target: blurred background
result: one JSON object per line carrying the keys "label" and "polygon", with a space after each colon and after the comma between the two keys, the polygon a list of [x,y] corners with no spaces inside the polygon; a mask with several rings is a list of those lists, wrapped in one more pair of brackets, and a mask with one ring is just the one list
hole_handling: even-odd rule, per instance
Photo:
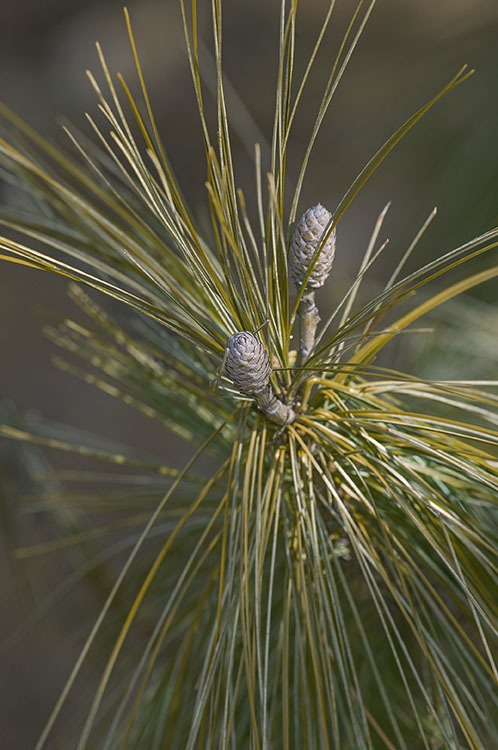
{"label": "blurred background", "polygon": [[[379,0],[336,95],[317,142],[302,196],[300,211],[319,201],[332,210],[363,165],[392,132],[441,88],[466,62],[478,72],[434,108],[395,150],[354,203],[339,225],[335,273],[344,280],[355,272],[376,218],[387,201],[393,201],[381,235],[390,238],[389,250],[375,272],[381,276],[393,267],[435,205],[439,211],[413,262],[437,256],[498,224],[498,5],[495,0]],[[43,134],[69,148],[60,124],[67,121],[89,134],[84,112],[98,116],[96,98],[84,72],[89,67],[102,80],[94,41],[100,41],[112,71],[122,73],[133,91],[139,91],[120,0],[3,0],[0,11],[0,99]],[[161,454],[166,446],[164,431],[128,407],[56,370],[50,361],[54,348],[43,336],[44,309],[71,314],[63,279],[5,263],[0,266],[0,396],[10,408],[34,412]],[[187,196],[200,218],[205,214],[204,161],[177,0],[131,0],[128,4],[152,104],[164,143]],[[8,640],[0,665],[0,748],[32,748],[77,655],[86,608],[95,606],[80,592],[65,598],[63,607],[20,640]],[[226,74],[237,95],[232,97],[236,128],[234,143],[238,181],[252,201],[253,168],[246,144],[270,138],[276,74],[279,0],[225,0],[224,55]],[[321,51],[295,127],[290,174],[303,153],[329,67],[355,7],[351,0],[338,0],[328,42]],[[1,636],[10,638],[23,624],[29,600],[17,594],[7,552],[14,540],[6,538],[0,548]],[[297,67],[302,71],[327,8],[327,0],[303,0],[297,30]],[[3,444],[0,453],[5,508],[9,508],[16,486],[14,448]],[[203,41],[210,47],[209,2],[199,3]],[[178,440],[167,444],[169,462],[179,462],[184,451]],[[484,304],[496,300],[496,285],[479,291]],[[14,200],[5,184],[0,182],[0,200],[6,204]],[[58,581],[63,572],[55,570],[46,588]],[[77,708],[77,693],[68,710]]]}

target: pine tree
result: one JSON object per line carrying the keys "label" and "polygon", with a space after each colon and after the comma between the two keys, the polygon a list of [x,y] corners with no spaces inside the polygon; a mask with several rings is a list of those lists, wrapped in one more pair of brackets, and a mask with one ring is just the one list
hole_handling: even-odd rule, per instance
{"label": "pine tree", "polygon": [[[104,121],[92,121],[97,143],[72,138],[74,156],[52,146],[3,107],[11,136],[0,140],[1,166],[32,196],[34,209],[22,216],[2,212],[2,258],[68,278],[70,296],[87,318],[86,325],[65,319],[47,330],[52,340],[72,356],[58,365],[157,420],[191,445],[191,457],[181,471],[153,457],[113,451],[95,439],[56,425],[4,418],[2,436],[120,464],[121,478],[94,471],[76,515],[70,514],[74,477],[66,476],[67,513],[52,513],[66,544],[85,546],[119,532],[108,553],[122,561],[105,600],[36,748],[49,748],[63,705],[92,652],[105,660],[82,726],[72,724],[64,748],[132,748],[490,748],[497,745],[496,584],[498,457],[496,382],[423,379],[379,364],[378,354],[432,310],[498,275],[498,265],[472,265],[477,257],[485,261],[498,245],[496,228],[407,273],[404,267],[430,217],[381,290],[362,300],[363,280],[386,246],[377,242],[387,209],[378,218],[355,280],[342,298],[334,293],[334,255],[341,255],[340,219],[383,159],[429,109],[473,73],[465,67],[395,132],[364,167],[335,209],[301,206],[301,188],[317,133],[375,3],[358,5],[330,72],[295,182],[285,171],[293,121],[333,14],[331,2],[302,78],[295,81],[296,4],[283,2],[270,169],[263,177],[259,147],[255,146],[256,185],[240,190],[233,166],[222,67],[222,0],[212,0],[212,20],[217,79],[215,124],[208,121],[199,60],[196,7],[181,2],[188,56],[204,139],[210,233],[201,231],[165,153],[150,104],[128,15],[126,19],[142,94],[139,102],[121,76],[115,81],[99,48],[107,92],[91,76]],[[337,304],[322,321],[316,290],[325,285]],[[105,309],[104,296],[120,301],[130,313],[122,319]],[[249,191],[255,191],[256,221],[245,205]],[[198,462],[209,455],[209,475]]]}

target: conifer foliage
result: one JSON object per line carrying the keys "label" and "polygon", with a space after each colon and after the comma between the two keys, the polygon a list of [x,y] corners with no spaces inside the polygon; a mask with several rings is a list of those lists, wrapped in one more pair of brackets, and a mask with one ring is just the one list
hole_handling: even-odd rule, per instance
{"label": "conifer foliage", "polygon": [[[120,561],[98,617],[88,625],[87,638],[36,747],[97,748],[357,749],[485,748],[498,746],[496,648],[498,457],[498,381],[425,380],[378,364],[381,350],[441,304],[497,276],[498,228],[487,232],[408,273],[404,267],[421,231],[377,295],[364,299],[362,281],[386,245],[377,242],[387,209],[380,214],[354,282],[341,299],[334,291],[333,257],[341,254],[340,219],[381,161],[430,108],[472,74],[465,67],[396,131],[370,159],[333,210],[301,205],[301,189],[317,134],[375,3],[359,2],[332,65],[296,176],[286,170],[296,112],[334,15],[331,1],[304,71],[294,65],[298,3],[282,0],[270,165],[262,165],[259,146],[254,147],[255,185],[240,186],[233,166],[222,63],[222,1],[212,1],[213,56],[216,64],[216,122],[208,121],[199,57],[196,1],[180,0],[186,45],[205,147],[209,232],[203,232],[183,196],[181,180],[173,172],[151,109],[129,18],[125,15],[142,94],[135,96],[121,75],[114,78],[99,47],[104,86],[90,74],[101,112],[90,119],[96,138],[91,143],[67,130],[73,153],[56,148],[2,106],[7,133],[0,140],[1,167],[30,195],[32,208],[22,213],[1,207],[1,258],[69,278],[69,294],[87,318],[86,325],[64,319],[47,333],[64,352],[57,364],[160,422],[191,445],[191,458],[181,471],[156,458],[126,452],[60,425],[3,418],[2,436],[121,464],[122,475],[96,471],[76,493],[71,474],[62,479],[67,513],[53,512],[51,522],[60,526],[56,545],[87,548],[86,575],[104,559]],[[60,728],[60,714],[84,667],[97,655],[101,673],[82,720]],[[105,296],[121,301],[130,314],[118,320],[105,309]],[[334,309],[321,311],[316,290],[325,284]],[[110,535],[114,541],[95,552],[94,542]],[[41,552],[28,547],[19,551],[28,558]],[[198,463],[210,455],[208,476]]]}

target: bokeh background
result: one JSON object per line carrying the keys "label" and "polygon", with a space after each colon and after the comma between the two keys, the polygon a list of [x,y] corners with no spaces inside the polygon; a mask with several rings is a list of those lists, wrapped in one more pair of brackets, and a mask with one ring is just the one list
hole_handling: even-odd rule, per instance
{"label": "bokeh background", "polygon": [[[390,238],[390,249],[376,271],[381,275],[402,253],[435,204],[439,214],[415,259],[435,256],[498,224],[498,2],[491,0],[379,0],[335,98],[315,148],[302,198],[302,209],[319,201],[332,209],[366,161],[388,136],[467,62],[477,74],[438,105],[394,151],[339,224],[336,274],[344,278],[354,273],[378,213],[389,199],[393,203],[382,235]],[[100,75],[94,41],[100,40],[112,71],[121,71],[134,91],[138,90],[120,0],[2,0],[0,12],[0,99],[46,136],[69,147],[59,123],[66,120],[88,133],[84,112],[97,113],[96,99],[84,72],[87,67]],[[70,314],[63,279],[7,264],[0,265],[0,396],[9,407],[39,413],[164,455],[173,463],[180,461],[185,447],[166,438],[162,429],[121,404],[56,370],[50,363],[53,348],[41,333],[47,308]],[[11,566],[8,553],[14,542],[7,535],[0,543],[0,629],[6,643],[0,664],[0,747],[15,750],[33,747],[86,634],[85,618],[98,602],[79,588],[20,639],[28,608],[41,598],[39,590],[16,589],[19,571]],[[203,154],[183,39],[178,0],[131,0],[128,5],[151,99],[167,150],[194,209],[202,216],[205,202]],[[272,120],[280,0],[225,0],[224,32],[226,73],[238,96],[233,100],[236,129],[234,140],[239,183],[250,196],[253,172],[246,143],[269,137]],[[297,161],[304,148],[331,60],[355,6],[351,0],[338,0],[329,40],[321,53],[296,126],[292,153]],[[297,33],[299,67],[305,62],[327,7],[327,0],[302,0]],[[17,488],[12,446],[2,445],[0,453],[4,515],[14,512]],[[64,569],[47,568],[40,586],[47,592],[63,578]],[[208,1],[199,3],[204,43],[210,44]],[[0,201],[10,204],[14,199],[6,185],[0,182]],[[496,298],[496,285],[480,292],[489,304]],[[76,692],[68,711],[77,710],[79,697]]]}

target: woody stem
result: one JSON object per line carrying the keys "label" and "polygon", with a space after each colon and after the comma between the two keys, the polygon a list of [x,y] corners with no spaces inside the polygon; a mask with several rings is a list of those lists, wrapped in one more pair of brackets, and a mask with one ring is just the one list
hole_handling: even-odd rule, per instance
{"label": "woody stem", "polygon": [[315,301],[315,291],[311,290],[302,296],[299,306],[299,322],[300,336],[297,363],[298,366],[302,366],[308,358],[314,346],[317,326],[320,320],[320,316]]}
{"label": "woody stem", "polygon": [[270,383],[262,393],[255,395],[256,402],[263,413],[272,421],[282,426],[289,424],[295,420],[295,413],[291,406],[285,404],[277,398]]}

